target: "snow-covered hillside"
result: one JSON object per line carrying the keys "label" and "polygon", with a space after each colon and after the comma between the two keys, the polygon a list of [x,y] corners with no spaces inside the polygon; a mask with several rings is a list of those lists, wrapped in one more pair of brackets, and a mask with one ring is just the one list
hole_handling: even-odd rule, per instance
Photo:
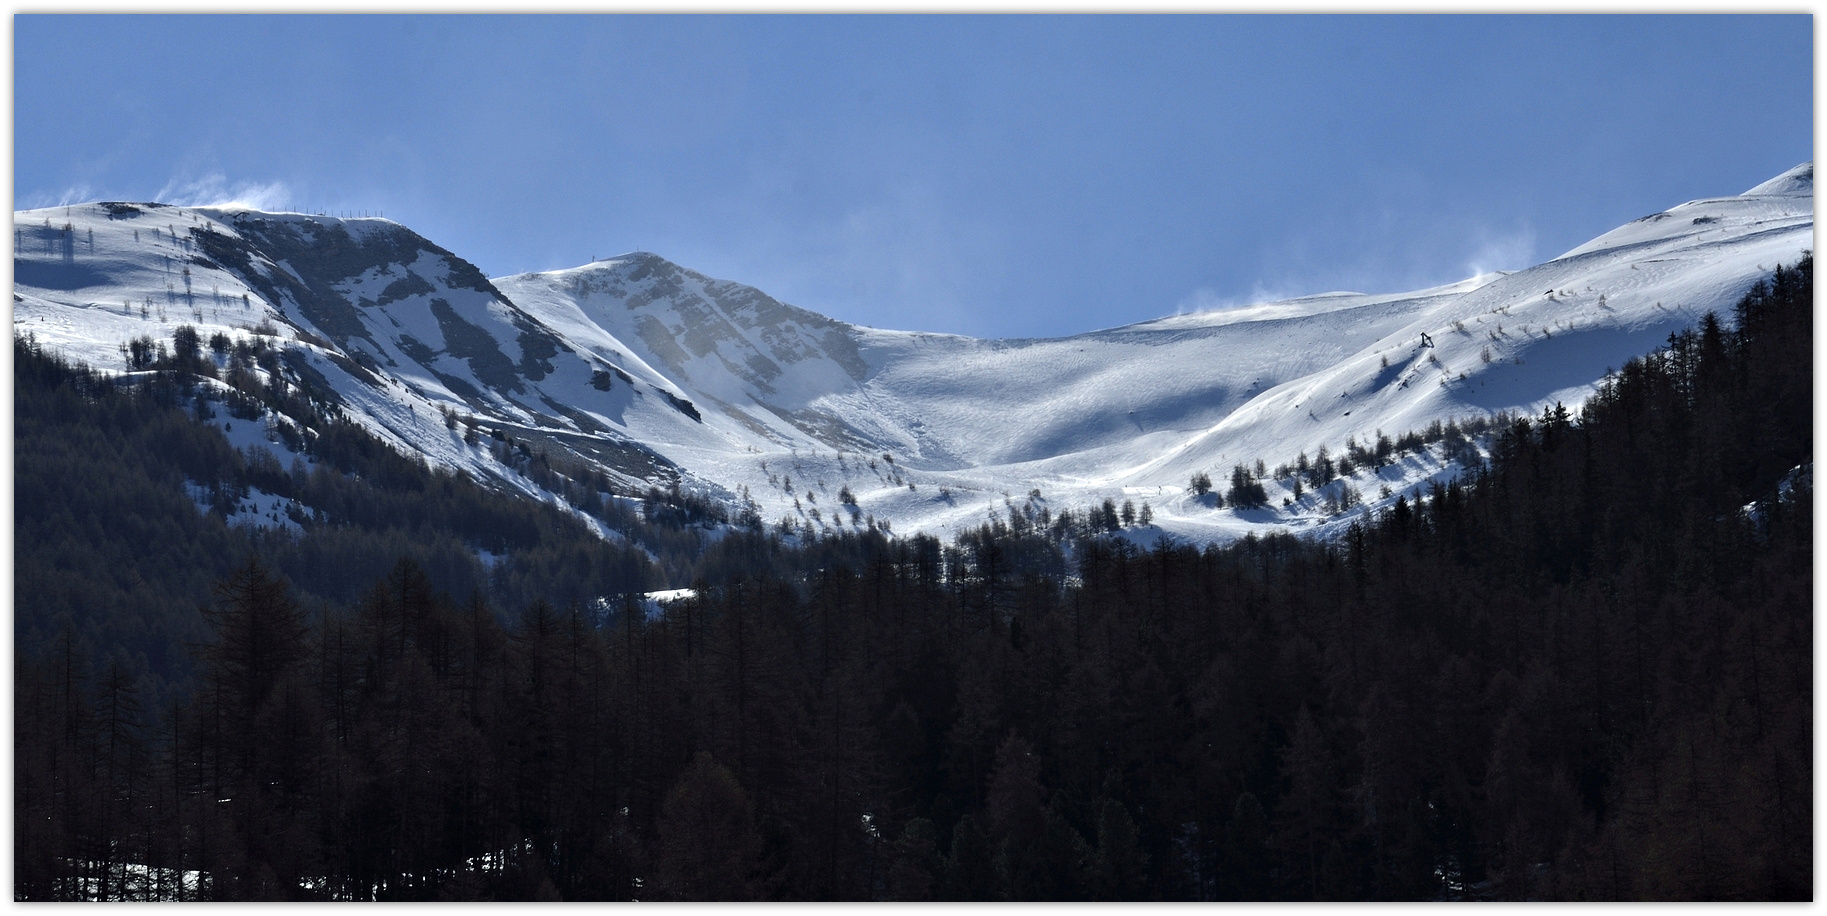
{"label": "snow-covered hillside", "polygon": [[1697,200],[1625,225],[1540,266],[1401,295],[1339,293],[1170,318],[1058,339],[990,340],[854,327],[641,252],[566,270],[488,279],[462,259],[390,221],[137,204],[95,204],[15,213],[15,328],[104,370],[127,371],[121,347],[135,336],[166,340],[180,323],[240,338],[272,331],[294,355],[286,370],[297,383],[334,393],[347,412],[398,446],[535,495],[540,488],[486,446],[465,441],[463,420],[604,471],[619,487],[671,480],[729,501],[746,492],[769,522],[786,516],[819,527],[879,522],[946,535],[1023,505],[1078,509],[1108,500],[1150,504],[1155,527],[1131,531],[1219,540],[1254,530],[1313,529],[1342,521],[1326,510],[1349,487],[1371,502],[1456,470],[1438,446],[1296,500],[1272,479],[1265,509],[1215,508],[1186,489],[1200,471],[1221,486],[1235,464],[1277,464],[1449,420],[1579,403],[1607,370],[1649,350],[1708,310],[1724,310],[1767,272],[1812,248],[1812,168],[1806,163],[1739,196]]}
{"label": "snow-covered hillside", "polygon": [[288,356],[278,373],[285,381],[338,404],[384,440],[437,464],[463,469],[533,494],[539,490],[464,438],[466,425],[446,418],[477,418],[485,432],[502,428],[539,444],[562,437],[626,487],[674,473],[664,460],[597,415],[614,419],[629,402],[652,398],[669,405],[655,414],[693,425],[666,393],[633,382],[613,361],[564,350],[553,336],[504,298],[474,266],[391,221],[139,204],[103,203],[16,213],[14,326],[99,369],[127,369],[125,344],[138,336],[167,341],[179,325],[194,326],[204,340],[223,333],[231,344],[261,338],[279,345]]}

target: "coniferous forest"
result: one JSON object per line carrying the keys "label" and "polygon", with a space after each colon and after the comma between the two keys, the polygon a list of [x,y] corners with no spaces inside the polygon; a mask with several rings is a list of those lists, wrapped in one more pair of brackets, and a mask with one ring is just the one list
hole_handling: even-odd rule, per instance
{"label": "coniferous forest", "polygon": [[[649,511],[606,542],[557,509],[508,498],[381,449],[353,429],[318,438],[316,468],[286,467],[230,448],[177,367],[125,386],[16,340],[15,898],[305,900],[1809,900],[1812,894],[1811,260],[1610,376],[1586,405],[1513,420],[1493,434],[1490,460],[1459,480],[1367,516],[1336,543],[1253,537],[1225,546],[1136,549],[1117,539],[996,523],[950,542],[869,531],[802,540],[743,526],[700,544]],[[184,492],[185,480],[257,488],[333,510],[283,531],[232,527]],[[684,575],[697,595],[651,614],[634,597]]]}

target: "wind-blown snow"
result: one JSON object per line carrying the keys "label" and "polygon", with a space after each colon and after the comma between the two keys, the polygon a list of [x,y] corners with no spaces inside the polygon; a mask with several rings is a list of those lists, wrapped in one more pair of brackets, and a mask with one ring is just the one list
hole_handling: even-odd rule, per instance
{"label": "wind-blown snow", "polygon": [[[268,320],[369,428],[396,445],[532,495],[550,496],[445,425],[440,408],[479,417],[486,427],[599,462],[624,487],[676,473],[690,486],[730,498],[746,490],[769,522],[786,516],[828,527],[877,521],[946,536],[1030,502],[1056,512],[1126,499],[1151,505],[1155,525],[1128,533],[1144,543],[1159,535],[1221,540],[1261,530],[1323,530],[1347,521],[1326,515],[1321,492],[1283,508],[1288,492],[1267,481],[1273,509],[1212,509],[1185,489],[1200,470],[1222,486],[1233,464],[1292,462],[1297,454],[1422,428],[1432,421],[1578,405],[1603,376],[1713,309],[1723,314],[1754,283],[1813,248],[1811,162],[1736,196],[1695,200],[1622,226],[1541,265],[1401,295],[1339,293],[1173,317],[1059,339],[997,340],[853,327],[640,252],[569,269],[485,280],[460,259],[391,222],[139,205],[133,216],[101,204],[16,213],[15,329],[102,369],[121,371],[120,343],[141,333],[165,340],[180,322],[244,337]],[[1370,504],[1456,472],[1437,447],[1332,487],[1356,487]],[[211,251],[247,250],[244,269],[203,254],[201,233],[214,233]],[[190,295],[174,272],[190,266]]]}

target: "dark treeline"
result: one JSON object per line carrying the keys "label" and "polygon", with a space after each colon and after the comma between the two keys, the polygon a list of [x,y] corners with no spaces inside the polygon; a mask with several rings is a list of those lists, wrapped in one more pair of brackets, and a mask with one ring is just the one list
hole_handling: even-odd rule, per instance
{"label": "dark treeline", "polygon": [[422,561],[400,559],[355,601],[310,613],[280,571],[254,558],[220,575],[188,702],[146,710],[132,678],[67,635],[17,662],[16,896],[247,899],[772,899],[805,900],[1807,899],[1811,894],[1811,261],[1753,290],[1728,326],[1711,319],[1615,374],[1575,416],[1556,408],[1501,430],[1488,468],[1368,518],[1334,545],[1274,536],[1200,550],[986,528],[950,544],[863,531],[790,548],[763,533],[735,532],[711,549],[697,596],[649,619],[630,603],[604,627],[580,605],[532,600],[503,625],[480,592],[463,593]]}
{"label": "dark treeline", "polygon": [[[190,680],[187,645],[208,636],[196,607],[211,600],[211,586],[256,551],[292,583],[307,606],[352,604],[402,556],[413,559],[455,595],[480,592],[501,607],[515,607],[540,598],[559,603],[664,586],[655,556],[679,566],[678,554],[698,548],[683,526],[647,522],[638,509],[618,513],[624,539],[611,542],[591,535],[580,519],[549,505],[492,490],[462,474],[445,472],[393,451],[319,397],[306,378],[284,381],[281,354],[262,342],[204,347],[180,326],[174,352],[145,357],[147,370],[119,379],[68,362],[23,336],[14,341],[16,641],[29,654],[41,654],[67,635],[97,654],[116,656],[159,705]],[[236,506],[256,493],[276,498],[274,517],[249,520]],[[266,431],[274,447],[234,448],[224,430]],[[311,459],[281,462],[281,441]],[[208,382],[219,374],[235,384],[228,389]],[[479,550],[499,558],[492,566],[481,562]],[[254,365],[270,372],[263,381],[252,377]]]}

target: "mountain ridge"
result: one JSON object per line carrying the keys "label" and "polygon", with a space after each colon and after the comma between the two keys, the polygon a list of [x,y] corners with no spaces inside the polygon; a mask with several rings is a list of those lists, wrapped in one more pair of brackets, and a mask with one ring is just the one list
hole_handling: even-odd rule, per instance
{"label": "mountain ridge", "polygon": [[1038,491],[1056,510],[1136,497],[1154,503],[1152,534],[1216,541],[1259,530],[1325,530],[1347,519],[1332,510],[1345,487],[1402,492],[1458,468],[1440,448],[1297,498],[1289,480],[1268,481],[1272,505],[1253,514],[1213,508],[1186,487],[1198,472],[1222,478],[1237,464],[1289,462],[1316,449],[1456,420],[1580,401],[1605,374],[1711,309],[1722,309],[1774,267],[1812,249],[1812,163],[1804,163],[1735,197],[1696,199],[1621,226],[1540,265],[1403,294],[1334,293],[1175,316],[1057,338],[994,340],[853,326],[641,250],[573,268],[489,278],[467,261],[394,221],[113,202],[16,213],[15,328],[106,371],[131,372],[123,356],[131,338],[165,339],[186,323],[206,337],[271,338],[293,355],[277,376],[332,400],[397,448],[544,500],[552,494],[475,440],[470,427],[601,473],[622,493],[673,483],[813,529],[889,521],[900,531],[956,532],[1008,509],[1011,494]]}

